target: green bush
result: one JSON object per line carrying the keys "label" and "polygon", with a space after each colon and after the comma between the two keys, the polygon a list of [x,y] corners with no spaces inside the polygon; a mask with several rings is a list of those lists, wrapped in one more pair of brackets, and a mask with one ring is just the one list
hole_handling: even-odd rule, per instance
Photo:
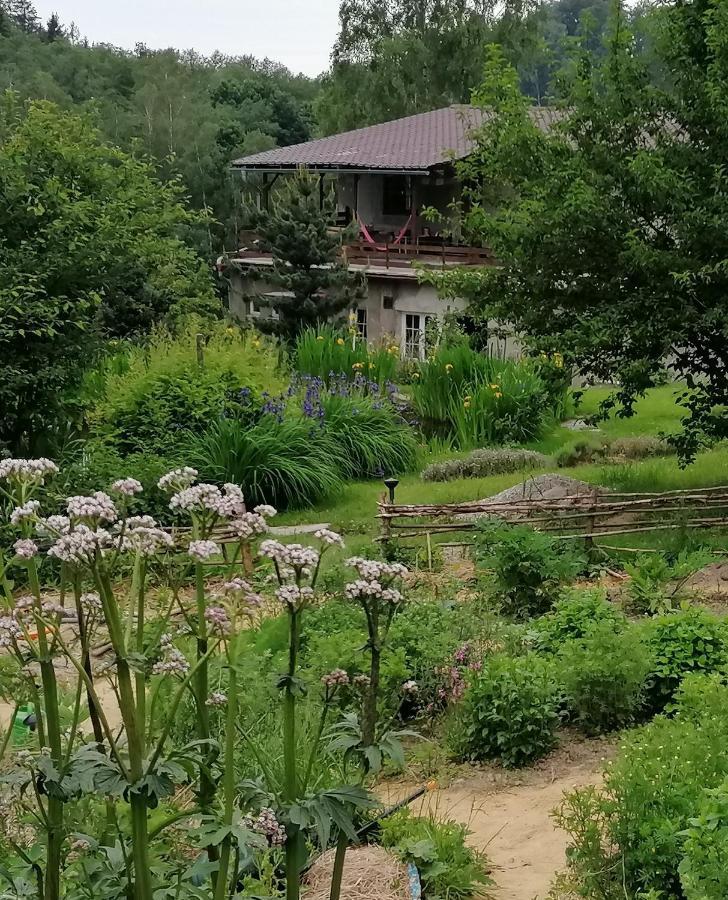
{"label": "green bush", "polygon": [[428,427],[447,432],[461,450],[509,442],[522,443],[534,439],[562,405],[552,394],[552,384],[541,377],[538,364],[530,360],[517,361],[500,359],[474,351],[465,339],[444,342],[414,374],[412,385],[412,399],[418,415]]}
{"label": "green bush", "polygon": [[682,887],[687,900],[724,900],[728,895],[728,779],[718,788],[706,791],[698,808],[697,815],[689,819],[689,827],[686,832],[682,860],[679,869]]}
{"label": "green bush", "polygon": [[320,378],[327,385],[334,376],[343,374],[352,381],[358,373],[382,386],[395,380],[399,358],[399,346],[372,348],[358,337],[354,328],[354,334],[329,326],[323,326],[316,329],[307,329],[297,337],[293,358],[294,368],[299,373]]}
{"label": "green bush", "polygon": [[681,590],[687,580],[697,571],[710,563],[713,559],[712,552],[700,549],[691,551],[684,549],[672,560],[665,554],[657,552],[638,554],[633,563],[624,567],[631,577],[627,587],[629,598],[635,611],[652,614],[669,611],[679,598]]}
{"label": "green bush", "polygon": [[343,476],[359,479],[377,476],[401,474],[415,468],[418,451],[418,443],[413,429],[401,420],[391,403],[371,397],[354,397],[331,394],[321,399],[324,416],[322,422],[326,433],[334,439],[339,448],[339,456],[343,462]]}
{"label": "green bush", "polygon": [[309,420],[298,418],[279,419],[272,415],[264,415],[256,425],[248,427],[238,419],[222,419],[215,422],[201,435],[191,437],[185,449],[185,461],[199,470],[202,479],[219,483],[232,482],[241,486],[250,505],[269,503],[279,509],[298,508],[311,505],[341,488],[340,472],[346,467],[341,448],[332,436]]}
{"label": "green bush", "polygon": [[568,641],[581,639],[590,635],[597,629],[608,625],[614,633],[623,630],[626,624],[626,617],[606,599],[606,590],[599,588],[567,590],[554,604],[552,610],[535,621],[533,626],[537,634],[537,646],[539,650],[549,653],[558,653]]}
{"label": "green bush", "polygon": [[558,721],[559,694],[552,667],[541,659],[533,655],[514,657],[498,654],[485,660],[481,669],[472,673],[470,682],[457,713],[457,740],[459,745],[453,748],[459,757],[471,759],[498,759],[507,767],[522,766],[543,756],[554,747],[556,740],[555,731]]}
{"label": "green bush", "polygon": [[605,621],[597,626],[587,637],[570,641],[563,647],[559,660],[561,684],[564,690],[567,708],[574,722],[588,734],[596,734],[624,727],[633,722],[642,706],[646,679],[651,670],[649,655],[637,632],[633,628],[615,632],[613,621]]}
{"label": "green bush", "polygon": [[728,718],[724,715],[728,700],[728,687],[713,676],[689,675],[678,695],[675,718],[658,717],[651,723],[625,735],[620,757],[606,769],[603,789],[584,788],[567,797],[557,821],[572,837],[568,857],[581,896],[595,898],[652,897],[683,898],[679,870],[690,823],[700,808],[706,791],[720,787],[728,774],[728,755],[724,752],[728,739]]}
{"label": "green bush", "polygon": [[442,482],[463,478],[481,478],[493,475],[547,467],[550,458],[534,451],[514,448],[477,449],[461,459],[452,459],[429,465],[422,473],[422,479],[426,481]]}
{"label": "green bush", "polygon": [[526,618],[543,614],[552,607],[563,585],[573,579],[583,567],[585,561],[573,548],[527,526],[515,526],[483,519],[476,533],[476,552],[478,562],[494,571],[496,597],[501,601],[504,613],[519,618]]}
{"label": "green bush", "polygon": [[555,461],[560,468],[577,466],[593,462],[604,457],[607,445],[605,439],[592,435],[585,435],[574,439],[559,450],[555,456]]}
{"label": "green bush", "polygon": [[673,700],[676,691],[685,675],[691,672],[711,673],[718,670],[728,662],[728,646],[726,642],[726,626],[721,620],[699,608],[687,607],[677,612],[665,614],[649,621],[644,627],[645,640],[653,662],[647,694],[647,701],[651,710],[660,711]]}
{"label": "green bush", "polygon": [[420,876],[424,896],[432,900],[469,900],[473,897],[482,895],[483,889],[492,885],[486,858],[480,853],[467,845],[468,828],[460,823],[429,817],[416,817],[406,808],[382,820],[381,828],[381,840],[384,847],[392,850],[405,861],[416,864]]}
{"label": "green bush", "polygon": [[259,412],[261,395],[280,383],[276,372],[277,354],[273,346],[250,335],[241,335],[240,330],[219,326],[203,347],[203,367],[198,366],[196,332],[194,327],[177,338],[159,332],[146,347],[129,347],[125,364],[104,372],[104,386],[95,385],[99,399],[89,416],[92,433],[101,436],[123,453],[144,452],[172,455],[178,452],[178,443],[186,432],[198,433],[222,415],[235,415],[247,422]]}

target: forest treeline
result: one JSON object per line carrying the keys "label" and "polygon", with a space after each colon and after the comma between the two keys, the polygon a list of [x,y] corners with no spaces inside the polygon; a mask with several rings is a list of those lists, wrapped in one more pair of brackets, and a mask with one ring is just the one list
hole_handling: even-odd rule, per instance
{"label": "forest treeline", "polygon": [[[340,27],[328,70],[315,78],[293,73],[280,63],[246,56],[201,55],[193,50],[151,49],[140,43],[131,51],[83,40],[76,25],[62,22],[56,13],[43,23],[30,0],[0,0],[0,90],[13,89],[21,100],[46,99],[67,110],[90,110],[103,137],[120,149],[151,157],[163,179],[180,178],[193,207],[209,211],[208,221],[192,234],[197,250],[208,259],[233,246],[238,225],[240,184],[228,163],[237,156],[467,100],[481,78],[487,46],[497,41],[518,71],[524,91],[537,103],[547,103],[558,91],[558,74],[568,67],[572,47],[585,42],[597,56],[601,51],[614,0],[556,0],[552,2],[459,0],[341,0]],[[633,27],[647,35],[651,6],[636,6],[629,12]]]}

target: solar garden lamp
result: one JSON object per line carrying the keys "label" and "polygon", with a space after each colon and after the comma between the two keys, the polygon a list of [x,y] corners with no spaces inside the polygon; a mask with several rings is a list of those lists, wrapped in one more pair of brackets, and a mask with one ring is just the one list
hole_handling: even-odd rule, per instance
{"label": "solar garden lamp", "polygon": [[393,505],[395,498],[395,490],[399,483],[398,479],[391,477],[384,479],[384,484],[387,488],[389,492],[389,502]]}

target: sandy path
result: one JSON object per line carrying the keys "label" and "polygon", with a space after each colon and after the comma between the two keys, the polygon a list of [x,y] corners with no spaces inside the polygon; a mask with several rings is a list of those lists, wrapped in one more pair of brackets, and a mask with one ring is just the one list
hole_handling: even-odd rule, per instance
{"label": "sandy path", "polygon": [[[411,806],[414,813],[433,810],[438,817],[454,819],[467,824],[471,831],[469,843],[486,853],[492,865],[492,875],[497,887],[491,893],[496,900],[545,900],[555,874],[564,868],[567,837],[554,823],[551,814],[566,793],[577,787],[600,783],[603,759],[613,755],[613,746],[606,741],[577,739],[566,743],[535,768],[516,773],[506,773],[494,768],[483,768],[455,781],[445,789],[432,792]],[[402,796],[402,785],[392,786],[391,791],[384,790],[382,794],[396,800]]]}

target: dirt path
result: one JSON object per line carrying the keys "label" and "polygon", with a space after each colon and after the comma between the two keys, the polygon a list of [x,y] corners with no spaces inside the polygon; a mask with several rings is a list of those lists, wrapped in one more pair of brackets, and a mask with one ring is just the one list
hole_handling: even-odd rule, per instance
{"label": "dirt path", "polygon": [[[446,788],[430,793],[412,807],[414,813],[432,810],[438,817],[454,819],[467,824],[471,831],[470,844],[485,852],[492,864],[492,876],[497,886],[491,895],[498,900],[544,900],[555,875],[564,868],[567,835],[556,827],[550,815],[566,793],[577,787],[599,783],[604,759],[613,755],[613,745],[608,741],[576,739],[564,742],[560,748],[534,768],[517,773],[507,773],[494,767],[482,768],[455,780]],[[393,786],[390,795],[394,800],[402,796],[402,786]]]}

